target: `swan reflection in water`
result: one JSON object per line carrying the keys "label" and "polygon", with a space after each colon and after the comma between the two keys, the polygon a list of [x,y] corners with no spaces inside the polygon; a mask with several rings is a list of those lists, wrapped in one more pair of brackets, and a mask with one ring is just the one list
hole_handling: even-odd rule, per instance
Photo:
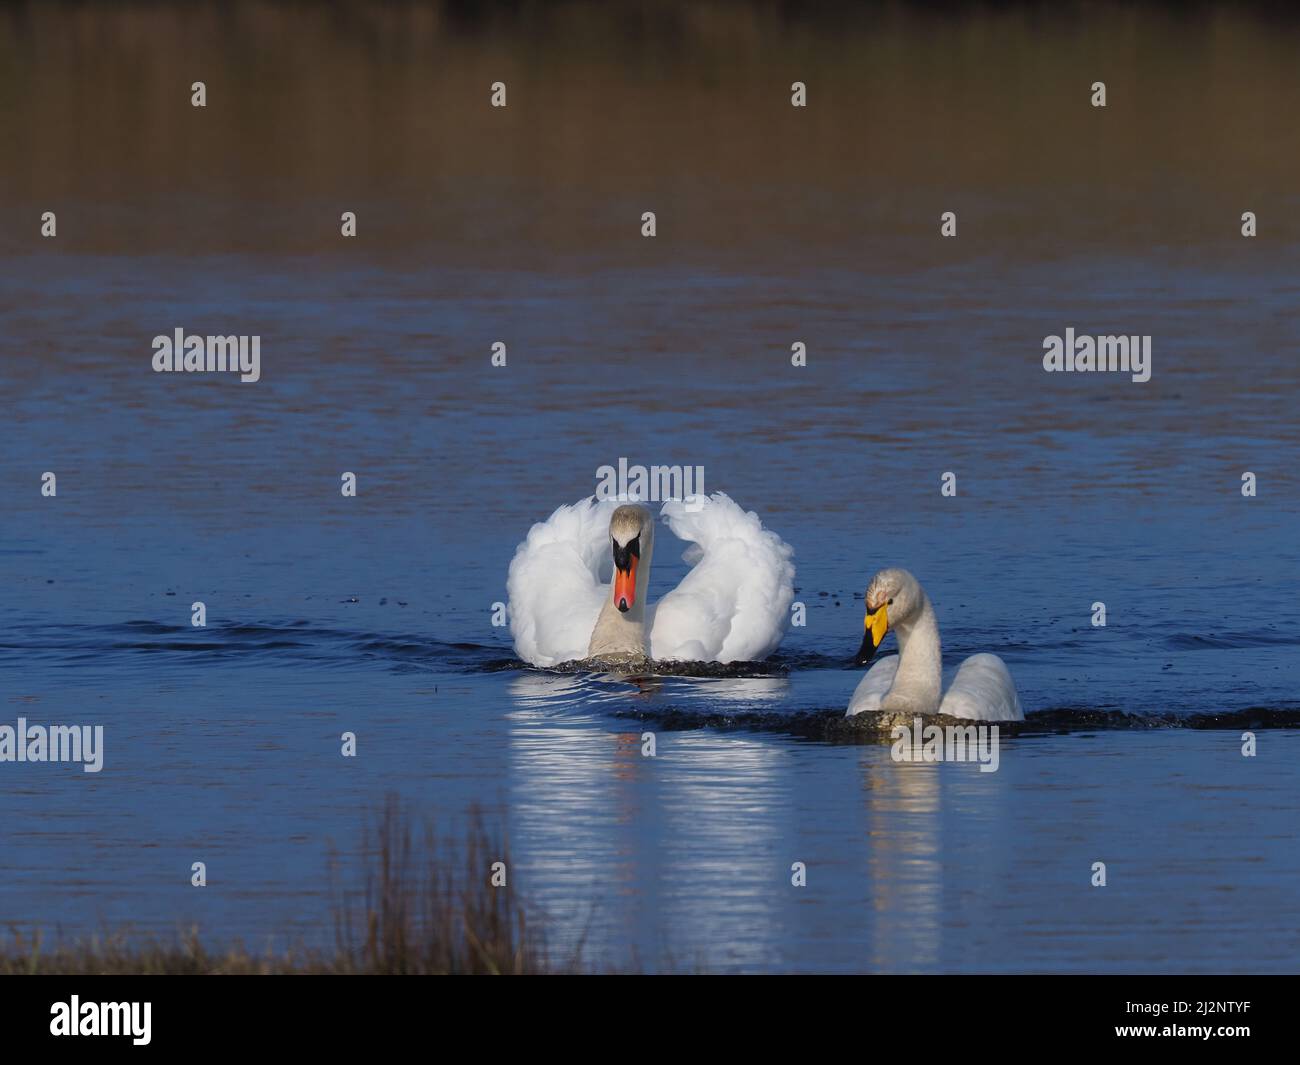
{"label": "swan reflection in water", "polygon": [[510,694],[516,707],[530,710],[593,709],[608,711],[630,701],[628,709],[640,709],[642,701],[662,697],[655,709],[669,710],[697,702],[706,708],[713,703],[748,704],[757,712],[769,712],[789,694],[790,682],[785,676],[738,677],[696,677],[677,675],[594,673],[558,673],[530,670],[521,672],[510,682]]}
{"label": "swan reflection in water", "polygon": [[[573,715],[574,705],[591,699],[593,688],[617,687],[600,698],[639,699],[683,678],[645,678],[595,681],[585,676],[527,673],[511,682],[509,801],[513,858],[528,895],[544,909],[551,947],[559,958],[582,942],[592,956],[630,939],[641,956],[695,968],[694,944],[723,941],[733,944],[724,964],[756,967],[771,961],[789,886],[789,853],[796,847],[795,825],[786,815],[788,781],[782,778],[783,751],[762,738],[712,730],[660,731],[638,720],[625,731],[610,732],[607,717]],[[768,678],[709,679],[739,699],[762,698],[781,690],[784,680]],[[653,757],[645,733],[653,733]]]}
{"label": "swan reflection in water", "polygon": [[[680,967],[751,969],[777,964],[801,969],[800,959],[779,955],[796,926],[839,952],[844,967],[907,972],[934,967],[982,935],[977,915],[1001,879],[1007,856],[992,840],[1004,831],[1002,773],[981,774],[976,764],[895,763],[888,744],[840,749],[844,757],[828,761],[821,744],[792,747],[787,739],[730,729],[657,730],[651,718],[620,724],[607,713],[614,706],[658,701],[688,709],[693,696],[703,708],[720,700],[772,710],[789,688],[785,677],[622,677],[525,671],[511,680],[508,720],[510,836],[521,881],[545,914],[550,944],[559,957],[581,943],[590,958],[631,945],[648,963],[667,958]],[[960,867],[981,872],[978,882],[951,882],[944,873],[952,847],[966,851]],[[808,887],[792,886],[792,862],[806,863]],[[699,943],[711,944],[707,961],[691,953]],[[653,734],[654,756],[647,755],[647,733]]]}

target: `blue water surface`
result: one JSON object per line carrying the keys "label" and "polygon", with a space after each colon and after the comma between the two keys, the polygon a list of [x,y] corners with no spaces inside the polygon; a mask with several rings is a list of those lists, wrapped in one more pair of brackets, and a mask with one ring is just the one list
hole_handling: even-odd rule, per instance
{"label": "blue water surface", "polygon": [[[164,934],[194,923],[211,939],[273,947],[331,942],[329,853],[352,846],[389,794],[454,835],[476,807],[509,838],[516,886],[540,910],[557,953],[580,943],[593,964],[806,971],[1292,971],[1300,944],[1299,727],[1261,728],[1255,757],[1242,757],[1241,728],[1170,728],[1169,719],[1264,708],[1299,711],[1296,290],[1277,260],[1155,251],[1125,255],[981,256],[879,269],[731,259],[637,266],[622,256],[514,268],[365,256],[25,254],[7,270],[0,568],[0,721],[105,725],[105,768],[0,764],[0,921],[72,937],[125,924]],[[492,618],[514,549],[533,522],[593,491],[598,467],[619,461],[703,465],[706,489],[725,491],[792,543],[805,617],[765,673],[640,683],[525,668]],[[980,650],[1005,658],[1029,714],[1097,711],[1151,717],[1151,729],[1079,727],[1003,739],[999,769],[894,763],[886,746],[838,743],[780,731],[771,718],[842,710],[859,675],[843,667],[861,639],[862,589],[887,564],[916,572],[937,608],[948,664]],[[151,337],[175,329],[261,335],[262,381],[150,372]],[[1152,334],[1153,379],[1043,373],[1042,339],[1065,330]],[[663,594],[686,570],[663,540],[650,594]],[[340,757],[341,732],[357,733],[358,758]],[[207,863],[208,887],[190,887],[191,862]],[[807,344],[808,366],[790,366],[792,342]],[[57,473],[57,497],[41,497],[42,472]],[[505,369],[489,364],[496,340],[509,346]],[[358,475],[356,498],[339,493],[345,470]],[[1107,863],[1107,887],[1090,886],[1095,861]],[[644,731],[656,731],[657,757],[641,756]],[[207,627],[190,626],[193,602],[206,604]],[[1242,472],[1257,474],[1258,495],[1242,496]],[[940,495],[944,472],[957,474],[957,496]],[[807,887],[791,886],[794,862],[806,863]],[[720,714],[763,720],[727,728]]]}

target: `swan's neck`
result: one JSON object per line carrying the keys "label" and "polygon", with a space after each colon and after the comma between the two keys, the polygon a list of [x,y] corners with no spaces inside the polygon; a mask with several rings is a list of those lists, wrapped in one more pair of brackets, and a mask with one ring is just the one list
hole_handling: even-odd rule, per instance
{"label": "swan's neck", "polygon": [[641,555],[637,562],[634,603],[628,611],[620,612],[614,602],[614,582],[617,575],[612,576],[605,600],[589,643],[588,658],[648,657],[649,652],[645,629],[646,610],[653,541],[652,527],[648,526],[642,533]]}
{"label": "swan's neck", "polygon": [[881,704],[882,709],[927,714],[937,713],[941,701],[942,687],[942,653],[937,621],[928,597],[924,597],[922,610],[916,619],[897,627],[896,634],[899,647],[899,664],[894,682]]}

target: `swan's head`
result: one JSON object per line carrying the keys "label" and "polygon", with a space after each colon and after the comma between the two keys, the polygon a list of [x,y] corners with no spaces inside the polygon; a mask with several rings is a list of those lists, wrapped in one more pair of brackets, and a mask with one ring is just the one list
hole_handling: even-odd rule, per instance
{"label": "swan's head", "polygon": [[649,511],[640,505],[621,505],[613,512],[609,528],[614,564],[613,601],[618,610],[624,613],[636,605],[637,587],[637,570],[642,558],[648,556],[649,539],[652,535],[652,518]]}
{"label": "swan's head", "polygon": [[866,590],[866,611],[863,641],[854,660],[855,665],[865,665],[874,655],[890,628],[905,625],[922,611],[924,604],[924,594],[918,581],[910,572],[897,568],[888,568],[879,571],[873,576]]}

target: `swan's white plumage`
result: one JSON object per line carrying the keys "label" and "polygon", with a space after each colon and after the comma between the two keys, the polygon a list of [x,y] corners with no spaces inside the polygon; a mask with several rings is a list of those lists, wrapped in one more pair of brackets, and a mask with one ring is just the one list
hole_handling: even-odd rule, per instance
{"label": "swan's white plumage", "polygon": [[874,575],[865,595],[869,617],[884,609],[889,618],[889,632],[895,633],[901,653],[878,660],[855,689],[845,716],[870,712],[940,714],[970,720],[997,721],[1022,721],[1024,716],[1011,674],[1002,659],[988,652],[967,657],[945,688],[943,681],[942,651],[936,615],[929,600],[916,578],[904,569],[884,569]]}
{"label": "swan's white plumage", "polygon": [[[663,504],[662,515],[673,533],[690,543],[682,558],[693,566],[677,587],[647,611],[646,624],[651,659],[727,662],[757,660],[772,654],[784,634],[793,593],[792,549],[750,512],[746,512],[723,493],[715,493],[692,507],[676,501]],[[511,562],[507,584],[511,630],[518,656],[534,665],[545,666],[584,659],[613,574],[608,522],[618,503],[589,498],[571,506],[560,506],[546,521],[533,525]]]}
{"label": "swan's white plumage", "polygon": [[995,721],[1024,720],[1024,716],[1010,672],[1001,658],[991,653],[979,653],[964,660],[945,692],[939,709],[940,713],[955,717],[977,720]]}
{"label": "swan's white plumage", "polygon": [[[1008,668],[1000,657],[989,653],[981,653],[969,657],[960,665],[943,694],[937,713],[972,720],[1001,721],[1024,720],[1023,711]],[[893,685],[899,664],[899,655],[891,655],[877,661],[855,689],[846,716],[881,711],[881,702]]]}
{"label": "swan's white plumage", "polygon": [[793,550],[772,531],[764,529],[756,513],[743,510],[724,493],[714,493],[695,511],[678,501],[665,502],[662,513],[673,534],[690,543],[682,558],[693,567],[677,586],[655,605],[650,630],[650,650],[652,659],[726,662],[762,660],[772,653],[782,640],[793,595]]}
{"label": "swan's white plumage", "polygon": [[875,662],[854,691],[846,716],[854,716],[863,712],[874,712],[880,710],[881,701],[893,684],[899,663],[899,655],[890,655]]}
{"label": "swan's white plumage", "polygon": [[602,577],[612,570],[609,542],[609,520],[618,503],[587,498],[575,504],[561,506],[545,521],[534,524],[510,563],[507,584],[510,626],[517,654],[524,660],[541,667],[583,658],[606,593]]}

